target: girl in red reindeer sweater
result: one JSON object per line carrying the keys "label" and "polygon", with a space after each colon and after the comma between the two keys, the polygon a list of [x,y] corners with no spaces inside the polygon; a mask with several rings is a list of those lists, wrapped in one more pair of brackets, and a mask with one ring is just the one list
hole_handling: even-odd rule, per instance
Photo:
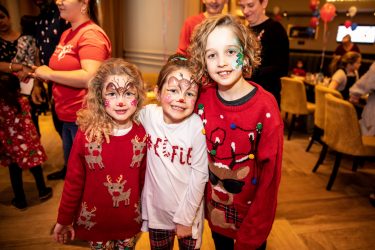
{"label": "girl in red reindeer sweater", "polygon": [[144,156],[146,151],[145,132],[142,126],[135,123],[133,119],[141,106],[144,99],[144,93],[143,82],[139,71],[135,66],[120,59],[110,59],[101,66],[89,85],[89,90],[86,100],[86,108],[79,111],[77,122],[80,128],[75,139],[68,163],[68,169],[54,233],[55,240],[61,243],[65,243],[70,235],[71,240],[76,236],[81,239],[89,241],[92,249],[134,249],[136,239],[141,227],[140,196],[144,181],[145,165]]}

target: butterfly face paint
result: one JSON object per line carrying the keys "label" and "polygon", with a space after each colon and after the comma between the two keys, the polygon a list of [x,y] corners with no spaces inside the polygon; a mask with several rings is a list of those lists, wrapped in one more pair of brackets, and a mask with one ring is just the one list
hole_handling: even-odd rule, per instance
{"label": "butterfly face paint", "polygon": [[191,82],[191,73],[186,69],[180,69],[171,73],[167,78],[159,94],[160,99],[160,103],[162,107],[164,116],[164,121],[168,123],[178,123],[182,121],[187,117],[193,112],[195,103],[197,99],[198,93],[198,88],[197,84]]}
{"label": "butterfly face paint", "polygon": [[138,94],[133,82],[131,78],[127,75],[111,75],[105,81],[102,93],[103,101],[105,109],[108,115],[111,116],[118,126],[121,128],[128,125],[130,126],[131,122],[130,118],[134,113],[137,109],[138,100],[137,99]]}

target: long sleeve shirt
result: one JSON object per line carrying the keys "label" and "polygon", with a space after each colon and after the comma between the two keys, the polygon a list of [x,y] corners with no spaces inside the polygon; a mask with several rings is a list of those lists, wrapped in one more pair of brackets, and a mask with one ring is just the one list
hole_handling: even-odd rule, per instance
{"label": "long sleeve shirt", "polygon": [[70,154],[63,192],[58,212],[57,222],[63,225],[73,225],[76,231],[76,236],[83,240],[98,241],[121,240],[133,237],[140,232],[141,224],[140,198],[144,181],[145,167],[146,139],[145,132],[142,126],[134,124],[132,128],[125,136],[110,136],[110,143],[87,142],[84,132],[78,131]]}

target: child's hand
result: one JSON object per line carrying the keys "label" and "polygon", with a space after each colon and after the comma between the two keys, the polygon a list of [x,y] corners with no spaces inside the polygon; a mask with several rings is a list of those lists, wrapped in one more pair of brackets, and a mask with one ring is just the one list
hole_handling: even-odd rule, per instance
{"label": "child's hand", "polygon": [[53,232],[55,241],[56,241],[59,243],[63,244],[67,243],[70,234],[70,240],[74,240],[75,236],[75,232],[73,226],[71,225],[62,225],[58,223],[57,222],[55,226]]}
{"label": "child's hand", "polygon": [[176,232],[177,236],[179,239],[182,238],[188,237],[192,235],[192,227],[190,226],[185,226],[180,224],[176,224]]}

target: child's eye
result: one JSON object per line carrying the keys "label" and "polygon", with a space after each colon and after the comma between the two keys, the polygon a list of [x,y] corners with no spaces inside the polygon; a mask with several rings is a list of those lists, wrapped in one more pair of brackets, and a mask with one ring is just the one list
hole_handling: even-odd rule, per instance
{"label": "child's eye", "polygon": [[112,97],[116,96],[117,95],[113,92],[109,92],[105,94],[105,96]]}
{"label": "child's eye", "polygon": [[177,92],[177,89],[167,89],[168,92],[175,93]]}
{"label": "child's eye", "polygon": [[127,91],[126,93],[125,91],[125,96],[128,97],[132,97],[136,95],[136,93],[135,92]]}
{"label": "child's eye", "polygon": [[214,53],[211,53],[206,55],[207,57],[207,59],[212,59],[216,56],[215,55]]}
{"label": "child's eye", "polygon": [[192,92],[188,92],[185,94],[189,97],[195,97],[196,95],[196,93]]}
{"label": "child's eye", "polygon": [[236,55],[238,53],[237,50],[231,49],[230,49],[227,51],[228,55]]}

